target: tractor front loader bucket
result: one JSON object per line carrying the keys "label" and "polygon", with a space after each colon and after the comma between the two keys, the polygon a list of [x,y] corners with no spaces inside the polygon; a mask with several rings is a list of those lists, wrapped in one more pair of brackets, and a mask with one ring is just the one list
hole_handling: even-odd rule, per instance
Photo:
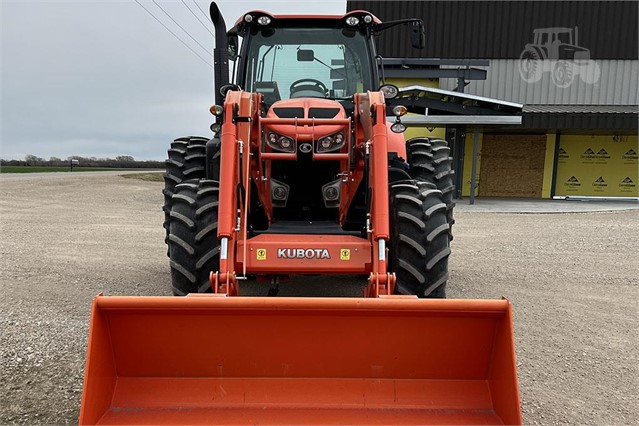
{"label": "tractor front loader bucket", "polygon": [[506,300],[448,300],[401,298],[357,299],[314,298],[177,297],[98,297],[94,300],[79,424],[517,424],[521,423],[510,303]]}

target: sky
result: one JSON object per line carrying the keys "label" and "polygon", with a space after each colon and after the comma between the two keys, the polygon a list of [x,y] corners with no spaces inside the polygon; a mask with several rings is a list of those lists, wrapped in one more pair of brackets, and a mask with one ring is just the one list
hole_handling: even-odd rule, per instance
{"label": "sky", "polygon": [[[203,58],[198,57],[166,30],[134,0],[104,0],[48,1],[0,0],[0,118],[0,159],[23,159],[28,153],[47,159],[51,157],[66,158],[73,155],[103,158],[129,154],[139,160],[162,160],[172,139],[181,136],[194,135],[211,136],[209,125],[214,121],[208,110],[214,102],[212,67],[202,60],[212,61],[213,37],[196,17],[204,23],[205,17],[195,3],[208,15],[209,0],[155,0],[163,9],[208,50],[202,48],[179,28],[152,0],[138,0],[150,11]],[[343,14],[346,9],[346,0],[290,1],[218,0],[218,4],[229,29],[244,12],[257,9],[279,14]]]}

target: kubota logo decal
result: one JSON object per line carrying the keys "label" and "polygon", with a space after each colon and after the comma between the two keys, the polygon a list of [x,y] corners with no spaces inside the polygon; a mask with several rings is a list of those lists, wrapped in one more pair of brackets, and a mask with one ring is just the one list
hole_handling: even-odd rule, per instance
{"label": "kubota logo decal", "polygon": [[326,249],[320,249],[288,248],[278,248],[277,257],[283,259],[331,259],[329,251]]}

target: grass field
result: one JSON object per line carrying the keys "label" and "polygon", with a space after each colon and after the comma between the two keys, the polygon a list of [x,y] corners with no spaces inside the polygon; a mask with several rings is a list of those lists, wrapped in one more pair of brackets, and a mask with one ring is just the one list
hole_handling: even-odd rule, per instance
{"label": "grass field", "polygon": [[[0,173],[31,173],[54,172],[69,172],[70,168],[67,166],[63,167],[43,166],[2,166],[0,169]],[[77,166],[73,168],[73,172],[83,172],[106,171],[126,171],[132,169],[120,168],[109,168],[87,167],[79,167]]]}

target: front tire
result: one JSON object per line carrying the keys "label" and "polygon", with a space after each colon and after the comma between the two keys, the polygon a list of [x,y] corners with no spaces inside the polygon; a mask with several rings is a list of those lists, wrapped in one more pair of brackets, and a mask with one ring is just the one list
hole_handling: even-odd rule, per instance
{"label": "front tire", "polygon": [[172,197],[172,207],[169,214],[169,234],[167,238],[169,252],[173,294],[178,295],[185,295],[189,293],[198,293],[211,292],[209,277],[211,271],[219,271],[219,259],[220,247],[217,235],[219,184],[211,180],[201,179],[187,181],[175,186],[175,192]]}
{"label": "front tire", "polygon": [[171,209],[171,201],[177,185],[188,179],[200,179],[205,177],[205,147],[207,139],[203,137],[193,136],[176,138],[172,143],[168,151],[168,158],[165,162],[165,169],[164,180],[165,186],[163,191],[164,199],[163,211],[165,215],[164,226],[166,233],[165,242],[168,243],[169,227],[169,216]]}
{"label": "front tire", "polygon": [[409,173],[412,178],[419,181],[433,183],[435,187],[441,191],[443,201],[446,205],[446,215],[449,226],[449,237],[452,242],[453,237],[452,232],[452,227],[455,222],[454,217],[454,209],[455,205],[454,198],[455,190],[454,179],[454,172],[452,168],[453,159],[450,155],[450,149],[447,142],[441,139],[418,138],[410,139],[407,143],[408,157],[408,161],[410,165]]}
{"label": "front tire", "polygon": [[390,188],[390,220],[391,236],[389,244],[389,269],[397,275],[395,293],[415,295],[421,298],[445,298],[445,289],[448,278],[448,258],[450,254],[449,227],[446,218],[446,206],[442,199],[442,193],[432,184],[411,180],[394,184]]}

